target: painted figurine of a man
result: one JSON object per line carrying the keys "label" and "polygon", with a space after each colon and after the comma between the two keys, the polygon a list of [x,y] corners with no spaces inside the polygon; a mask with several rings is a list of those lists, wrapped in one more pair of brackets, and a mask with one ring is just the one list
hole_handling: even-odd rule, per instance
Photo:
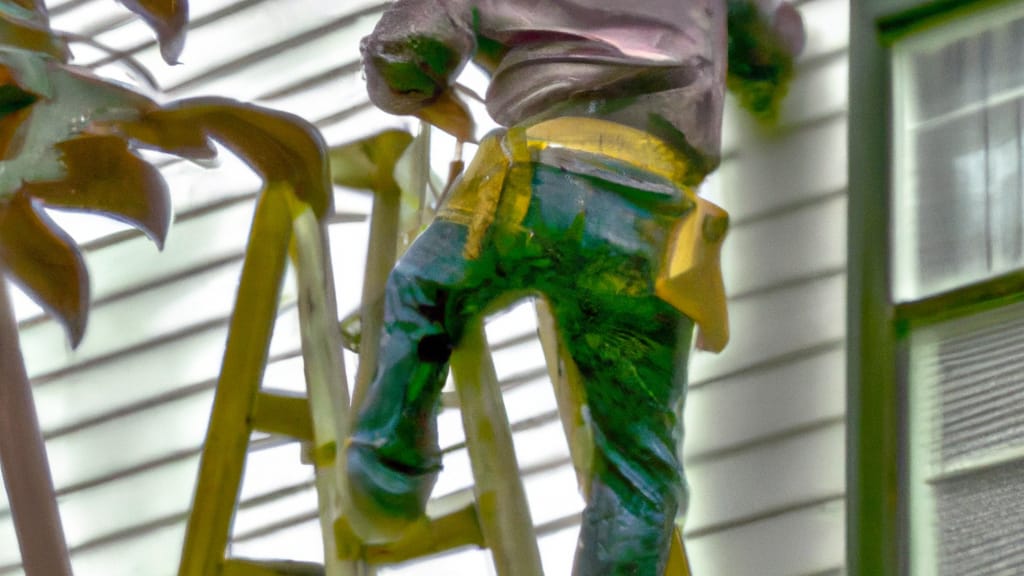
{"label": "painted figurine of a man", "polygon": [[456,184],[438,216],[401,259],[388,280],[379,364],[369,394],[357,417],[345,456],[354,511],[367,538],[386,537],[421,516],[440,467],[435,419],[451,353],[469,319],[515,297],[534,293],[548,298],[563,342],[580,370],[594,451],[574,571],[575,575],[663,574],[675,520],[686,508],[686,486],[678,455],[688,353],[696,323],[699,346],[716,351],[726,344],[727,330],[717,249],[725,233],[725,214],[697,197],[694,190],[719,162],[722,109],[727,82],[746,106],[768,116],[776,106],[803,40],[802,21],[792,6],[762,0],[396,0],[361,46],[371,100],[387,112],[420,116],[467,140],[472,125],[453,89],[455,77],[470,59],[491,74],[486,103],[489,114],[506,129],[487,135],[469,169]]}

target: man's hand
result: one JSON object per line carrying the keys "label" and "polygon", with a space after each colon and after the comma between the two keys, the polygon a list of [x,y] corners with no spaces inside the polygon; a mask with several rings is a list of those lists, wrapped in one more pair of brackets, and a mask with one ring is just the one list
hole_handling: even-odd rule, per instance
{"label": "man's hand", "polygon": [[758,0],[758,7],[771,23],[772,28],[793,57],[798,56],[803,50],[806,40],[806,35],[801,14],[788,2],[777,2],[773,0]]}
{"label": "man's hand", "polygon": [[474,142],[475,124],[467,107],[451,89],[444,92],[432,102],[418,111],[415,115],[422,120],[431,124],[452,135],[460,142]]}
{"label": "man's hand", "polygon": [[804,49],[805,33],[801,15],[790,4],[776,0],[728,0],[728,70],[727,85],[743,106],[760,119],[770,121],[775,119],[793,73],[795,57]]}

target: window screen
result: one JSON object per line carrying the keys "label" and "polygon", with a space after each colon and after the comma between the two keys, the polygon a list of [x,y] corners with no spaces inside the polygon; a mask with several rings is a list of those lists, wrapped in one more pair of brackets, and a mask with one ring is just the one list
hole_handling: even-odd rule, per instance
{"label": "window screen", "polygon": [[910,418],[911,531],[912,573],[916,575],[976,575],[1024,573],[1024,383],[1024,303],[938,324],[915,332],[911,338]]}
{"label": "window screen", "polygon": [[894,48],[895,135],[893,231],[895,295],[897,301],[913,300],[991,277],[1024,265],[1024,178],[1022,146],[1022,113],[1024,109],[1024,4],[1014,6],[956,19],[900,40]]}

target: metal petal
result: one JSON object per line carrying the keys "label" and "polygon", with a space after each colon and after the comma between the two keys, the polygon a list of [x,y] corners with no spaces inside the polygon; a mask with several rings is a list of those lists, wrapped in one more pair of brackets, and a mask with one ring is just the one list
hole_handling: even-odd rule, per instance
{"label": "metal petal", "polygon": [[125,7],[138,15],[156,32],[162,57],[167,64],[177,64],[185,42],[189,13],[187,0],[120,0]]}
{"label": "metal petal", "polygon": [[50,30],[44,17],[38,17],[31,20],[22,19],[6,13],[0,13],[0,45],[18,48],[29,51],[44,53],[54,57],[63,62],[68,62],[69,53],[66,43]]}
{"label": "metal petal", "polygon": [[332,197],[326,145],[317,129],[298,116],[224,98],[207,97],[177,101],[147,115],[146,121],[160,125],[171,126],[175,125],[195,127],[233,151],[267,182],[288,182],[298,197],[310,205],[320,218],[330,209]]}
{"label": "metal petal", "polygon": [[82,257],[73,240],[65,233],[22,192],[0,202],[0,265],[8,277],[24,289],[28,295],[57,319],[64,327],[72,346],[77,347],[84,333],[88,315],[89,283],[87,271]]}
{"label": "metal petal", "polygon": [[26,183],[21,190],[51,207],[102,213],[127,223],[141,230],[162,248],[171,220],[171,205],[167,186],[159,171],[131,152],[125,140],[116,136],[84,136],[55,144],[66,170],[66,177],[59,181]]}
{"label": "metal petal", "polygon": [[398,160],[413,141],[413,135],[401,130],[388,130],[372,136],[350,143],[332,148],[330,152],[330,160],[332,180],[335,184],[352,188],[371,190],[379,189],[383,183],[393,182],[395,166]]}

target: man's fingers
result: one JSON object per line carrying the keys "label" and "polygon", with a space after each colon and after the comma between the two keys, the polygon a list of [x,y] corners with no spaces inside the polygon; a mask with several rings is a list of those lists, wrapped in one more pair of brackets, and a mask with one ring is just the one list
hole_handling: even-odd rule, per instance
{"label": "man's fingers", "polygon": [[417,117],[439,128],[452,135],[461,142],[470,142],[474,141],[475,124],[466,106],[450,91],[446,91],[436,100],[416,113]]}
{"label": "man's fingers", "polygon": [[786,47],[794,57],[802,53],[806,40],[806,35],[802,17],[798,10],[788,3],[781,3],[777,8],[773,16],[772,21],[773,27],[783,41]]}

